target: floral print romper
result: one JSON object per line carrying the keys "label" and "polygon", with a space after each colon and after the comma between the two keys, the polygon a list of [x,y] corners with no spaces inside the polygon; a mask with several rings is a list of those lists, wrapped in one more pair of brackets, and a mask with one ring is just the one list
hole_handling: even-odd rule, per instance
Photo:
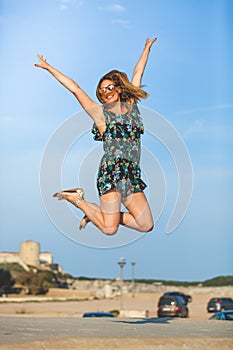
{"label": "floral print romper", "polygon": [[146,188],[146,184],[141,179],[140,159],[141,145],[140,136],[144,133],[144,129],[141,117],[137,105],[134,104],[131,110],[122,115],[114,113],[109,110],[107,105],[103,105],[103,111],[106,123],[106,129],[102,135],[100,133],[95,123],[93,126],[92,131],[94,135],[94,140],[103,142],[104,155],[103,156],[100,163],[97,178],[97,186],[100,197],[101,196],[110,190],[118,190],[121,194],[122,198],[125,198],[133,193],[142,191]]}

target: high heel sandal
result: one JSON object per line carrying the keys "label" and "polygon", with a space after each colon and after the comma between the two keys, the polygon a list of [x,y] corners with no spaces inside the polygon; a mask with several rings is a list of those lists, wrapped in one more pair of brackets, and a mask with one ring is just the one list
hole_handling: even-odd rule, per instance
{"label": "high heel sandal", "polygon": [[61,200],[66,199],[64,195],[65,192],[70,193],[78,193],[79,195],[79,196],[73,203],[77,208],[79,203],[79,202],[83,200],[84,200],[84,190],[81,188],[72,188],[74,189],[63,190],[59,192],[57,192],[52,196],[58,198],[58,200]]}
{"label": "high heel sandal", "polygon": [[79,229],[80,230],[84,229],[88,223],[89,222],[91,221],[89,219],[86,214],[81,220],[80,222]]}

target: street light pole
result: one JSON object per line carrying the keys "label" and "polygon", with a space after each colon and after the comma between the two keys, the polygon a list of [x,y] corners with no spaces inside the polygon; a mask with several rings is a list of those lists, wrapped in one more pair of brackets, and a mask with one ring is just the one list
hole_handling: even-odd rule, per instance
{"label": "street light pole", "polygon": [[120,302],[120,309],[122,312],[123,308],[123,269],[126,263],[125,259],[123,258],[122,257],[118,263],[120,267],[120,272],[121,286],[120,291],[121,289]]}
{"label": "street light pole", "polygon": [[132,296],[134,299],[135,295],[134,293],[135,285],[135,267],[136,263],[134,262],[131,263],[132,267]]}

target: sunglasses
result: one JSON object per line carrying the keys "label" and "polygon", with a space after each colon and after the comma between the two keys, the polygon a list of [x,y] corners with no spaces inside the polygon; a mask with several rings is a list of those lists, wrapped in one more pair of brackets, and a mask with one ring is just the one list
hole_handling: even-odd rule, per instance
{"label": "sunglasses", "polygon": [[116,86],[117,85],[111,84],[108,85],[104,87],[100,88],[99,89],[101,93],[106,93],[108,90],[110,92],[114,90]]}

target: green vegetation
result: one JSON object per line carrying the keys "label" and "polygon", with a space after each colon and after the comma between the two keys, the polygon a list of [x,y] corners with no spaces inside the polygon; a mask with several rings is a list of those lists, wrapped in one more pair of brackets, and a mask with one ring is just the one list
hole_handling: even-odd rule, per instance
{"label": "green vegetation", "polygon": [[201,282],[195,282],[181,281],[163,280],[144,279],[143,279],[136,279],[135,282],[137,283],[154,284],[158,284],[172,286],[184,286],[182,287],[195,286],[197,285]]}
{"label": "green vegetation", "polygon": [[44,286],[47,288],[52,288],[56,287],[55,281],[57,277],[55,273],[51,271],[47,270],[39,270],[39,272],[41,275],[44,281]]}
{"label": "green vegetation", "polygon": [[120,310],[116,309],[112,309],[114,310],[112,310],[108,311],[116,316],[119,316],[120,312]]}
{"label": "green vegetation", "polygon": [[8,294],[10,290],[14,284],[15,283],[14,279],[13,279],[11,274],[8,270],[0,269],[0,287],[2,291],[4,291],[5,294]]}
{"label": "green vegetation", "polygon": [[219,276],[205,281],[201,284],[205,287],[214,286],[233,286],[233,276]]}
{"label": "green vegetation", "polygon": [[[48,270],[41,270],[31,266],[29,271],[25,271],[21,266],[15,263],[10,264],[0,264],[0,287],[7,293],[14,289],[14,290],[22,291],[27,294],[37,295],[40,294],[46,294],[49,288],[59,287],[62,288],[68,288],[67,279],[73,279],[81,281],[110,280],[108,279],[81,276],[79,277],[74,277],[69,274],[58,273]],[[188,287],[200,285],[204,287],[229,286],[233,286],[233,276],[219,276],[202,282],[198,281],[176,281],[166,280],[144,279],[135,279],[135,283],[155,284],[179,287]],[[124,280],[130,282],[132,280]]]}
{"label": "green vegetation", "polygon": [[24,270],[22,266],[16,263],[1,263],[0,265],[0,269],[7,270],[11,272],[11,273],[14,272],[23,272]]}
{"label": "green vegetation", "polygon": [[136,279],[135,282],[142,283],[150,284],[155,283],[160,283],[163,285],[173,286],[182,287],[188,287],[202,285],[203,287],[207,287],[211,286],[215,287],[220,286],[233,286],[233,276],[220,276],[207,280],[203,282],[197,281],[182,281],[162,280],[142,279]]}
{"label": "green vegetation", "polygon": [[[182,287],[189,287],[196,286],[200,285],[204,287],[213,286],[213,287],[222,286],[233,286],[233,276],[220,276],[204,281],[205,282],[199,281],[179,281],[167,280],[147,279],[135,279],[135,283],[155,284],[159,284],[167,286]],[[74,279],[79,280],[85,280],[89,281],[100,280],[105,280],[107,279],[90,277],[81,276]],[[126,282],[131,282],[131,279],[125,279]]]}
{"label": "green vegetation", "polygon": [[78,276],[80,277],[72,277],[76,280],[83,281],[83,280],[87,281],[102,280],[110,280],[108,279],[102,278],[88,277],[82,276]]}
{"label": "green vegetation", "polygon": [[26,294],[38,295],[39,294],[46,294],[48,291],[48,287],[47,289],[45,275],[41,272],[35,271],[37,272],[32,271],[28,271],[27,273],[26,271],[17,275],[17,283],[25,287],[25,290]]}
{"label": "green vegetation", "polygon": [[[39,270],[34,267],[30,267],[30,271],[25,271],[19,264],[13,263],[9,263],[5,264],[0,264],[0,288],[4,289],[9,293],[14,290],[14,292],[23,290],[25,294],[33,294],[31,295],[46,294],[49,288],[56,287],[55,281],[57,277],[56,274],[51,271],[47,270]],[[17,288],[13,287],[17,286]]]}

